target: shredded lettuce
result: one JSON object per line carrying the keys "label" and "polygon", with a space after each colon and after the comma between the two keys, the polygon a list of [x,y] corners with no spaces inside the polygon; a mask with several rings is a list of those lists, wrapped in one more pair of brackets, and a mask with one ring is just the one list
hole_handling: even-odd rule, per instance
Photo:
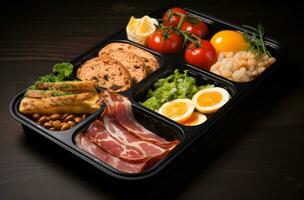
{"label": "shredded lettuce", "polygon": [[188,75],[188,70],[184,70],[181,74],[177,68],[172,75],[167,76],[169,77],[162,78],[153,84],[153,89],[149,89],[147,95],[147,100],[141,104],[153,110],[158,110],[162,104],[175,99],[186,98],[191,99],[196,92],[202,89],[213,87],[213,85],[208,84],[197,87],[195,78]]}

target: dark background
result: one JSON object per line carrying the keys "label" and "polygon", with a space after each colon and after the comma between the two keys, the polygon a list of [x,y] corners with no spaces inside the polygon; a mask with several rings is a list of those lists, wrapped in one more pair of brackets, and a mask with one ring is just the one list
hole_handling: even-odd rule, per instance
{"label": "dark background", "polygon": [[[125,199],[129,197],[135,199],[247,199],[304,199],[304,102],[303,35],[304,17],[302,9],[297,3],[289,1],[282,4],[274,1],[216,1],[212,0],[190,1],[157,0],[145,1],[56,1],[22,1],[14,0],[12,1],[1,1],[0,20],[0,144],[0,199]],[[132,15],[140,17],[157,9],[176,5],[191,7],[233,23],[255,25],[259,22],[263,23],[267,30],[267,34],[281,41],[289,49],[285,64],[264,82],[236,107],[235,111],[223,122],[213,138],[206,144],[198,143],[187,151],[160,175],[148,181],[136,182],[122,182],[109,178],[94,168],[62,149],[44,139],[26,137],[21,126],[9,114],[8,105],[13,96],[29,85],[39,76],[48,73],[55,62],[69,61],[125,26]]]}

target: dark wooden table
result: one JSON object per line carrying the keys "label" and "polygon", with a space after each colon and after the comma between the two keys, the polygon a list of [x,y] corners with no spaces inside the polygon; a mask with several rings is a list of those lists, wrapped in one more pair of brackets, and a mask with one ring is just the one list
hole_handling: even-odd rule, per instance
{"label": "dark wooden table", "polygon": [[[238,199],[242,200],[255,199],[304,199],[304,97],[303,38],[304,17],[302,9],[292,2],[281,4],[265,1],[230,1],[224,2],[208,0],[188,3],[180,1],[166,0],[157,0],[142,2],[133,0],[126,2],[113,0],[105,2],[100,0],[92,1],[42,1],[8,0],[1,3],[0,22],[0,125],[1,129],[0,144],[0,199],[125,199],[129,197],[136,199]],[[13,96],[29,85],[39,76],[50,72],[52,65],[57,62],[70,60],[125,26],[131,15],[142,16],[162,7],[171,7],[177,5],[192,7],[237,24],[255,25],[259,22],[263,22],[268,34],[282,41],[288,49],[288,55],[284,65],[263,83],[236,108],[235,112],[224,121],[214,137],[206,145],[197,145],[189,150],[160,176],[149,181],[133,182],[123,182],[111,179],[71,154],[42,138],[33,138],[25,136],[22,127],[9,115],[8,106]]]}

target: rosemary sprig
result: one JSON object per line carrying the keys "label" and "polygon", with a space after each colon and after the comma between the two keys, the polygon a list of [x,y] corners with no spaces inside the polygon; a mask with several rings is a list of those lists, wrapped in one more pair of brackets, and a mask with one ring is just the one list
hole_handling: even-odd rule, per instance
{"label": "rosemary sprig", "polygon": [[242,26],[250,30],[250,32],[245,30],[243,34],[245,40],[248,44],[249,45],[249,49],[255,53],[257,57],[259,57],[263,54],[265,54],[271,57],[271,55],[265,45],[264,38],[265,31],[262,25],[262,24],[258,23],[257,28],[251,27],[253,26],[244,25]]}

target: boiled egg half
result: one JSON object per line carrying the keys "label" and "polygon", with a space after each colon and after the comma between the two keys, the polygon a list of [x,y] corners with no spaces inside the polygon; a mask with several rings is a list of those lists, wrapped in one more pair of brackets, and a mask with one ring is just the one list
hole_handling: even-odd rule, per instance
{"label": "boiled egg half", "polygon": [[219,87],[214,87],[212,88],[202,89],[195,94],[192,99],[193,103],[194,104],[196,109],[202,113],[203,113],[207,114],[216,112],[216,111],[229,101],[230,97],[230,96],[227,90],[223,88]]}
{"label": "boiled egg half", "polygon": [[160,107],[158,112],[163,115],[175,121],[180,123],[187,120],[192,114],[195,108],[194,104],[193,103],[190,99],[184,98],[182,99],[176,99],[172,101],[168,102],[167,102]]}
{"label": "boiled egg half", "polygon": [[204,123],[207,119],[206,115],[203,114],[198,112],[193,112],[191,116],[185,121],[181,122],[182,125],[189,126],[194,126]]}

